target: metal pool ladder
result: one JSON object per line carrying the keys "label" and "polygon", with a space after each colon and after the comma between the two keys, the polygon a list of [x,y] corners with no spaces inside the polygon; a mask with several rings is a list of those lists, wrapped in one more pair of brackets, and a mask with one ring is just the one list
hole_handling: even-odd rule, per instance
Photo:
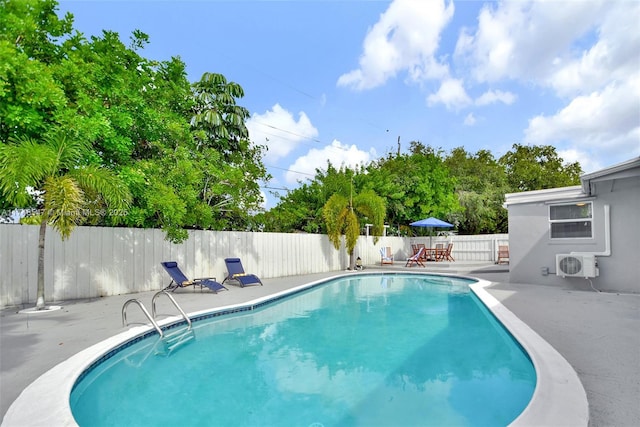
{"label": "metal pool ladder", "polygon": [[[194,339],[195,335],[192,329],[192,322],[173,297],[167,292],[163,290],[156,293],[152,299],[152,315],[148,312],[143,303],[136,299],[131,299],[125,302],[122,309],[122,316],[123,326],[127,326],[126,317],[126,309],[132,302],[140,307],[142,311],[158,333],[163,344],[164,351],[158,352],[155,354],[169,354],[174,350],[184,344]],[[165,334],[156,321],[156,299],[163,294],[167,296],[183,317],[187,324],[187,328],[176,329],[176,331],[171,333]]]}
{"label": "metal pool ladder", "polygon": [[142,311],[157,331],[161,338],[165,335],[162,330],[154,319],[149,313],[142,302],[137,299],[130,299],[125,302],[122,309],[122,318],[123,326],[127,326],[128,324],[126,320],[126,310],[128,306],[132,303],[134,303],[139,306]]}
{"label": "metal pool ladder", "polygon": [[167,296],[188,324],[188,329],[190,330],[192,326],[191,320],[189,318],[186,314],[178,304],[171,294],[164,290],[158,292],[153,296],[152,301],[152,310],[154,320],[156,315],[156,299],[163,294]]}

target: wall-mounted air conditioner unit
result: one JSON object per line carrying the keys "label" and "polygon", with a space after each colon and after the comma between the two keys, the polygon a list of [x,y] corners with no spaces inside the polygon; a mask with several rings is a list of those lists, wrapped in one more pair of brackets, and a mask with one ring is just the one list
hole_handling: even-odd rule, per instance
{"label": "wall-mounted air conditioner unit", "polygon": [[585,254],[556,254],[556,275],[563,277],[577,277],[588,278],[597,277],[599,273],[596,263],[595,255]]}

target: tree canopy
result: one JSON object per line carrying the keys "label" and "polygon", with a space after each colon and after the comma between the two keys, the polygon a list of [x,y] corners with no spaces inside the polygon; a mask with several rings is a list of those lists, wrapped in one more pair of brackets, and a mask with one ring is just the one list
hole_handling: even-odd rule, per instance
{"label": "tree canopy", "polygon": [[513,149],[500,158],[499,162],[505,169],[508,184],[511,191],[527,191],[552,188],[579,184],[579,178],[582,170],[578,162],[566,164],[558,154],[553,146],[533,146],[514,144]]}
{"label": "tree canopy", "polygon": [[[415,232],[407,224],[431,215],[453,223],[460,234],[507,232],[507,212],[502,206],[505,193],[578,184],[581,171],[579,163],[565,163],[552,146],[516,145],[498,160],[486,149],[471,154],[461,146],[448,152],[413,140],[407,153],[391,153],[370,163],[352,169],[327,164],[326,168],[316,170],[315,177],[287,193],[273,209],[263,213],[260,183],[271,178],[262,162],[265,147],[251,142],[246,124],[250,112],[239,103],[245,94],[241,85],[215,72],[205,72],[197,82],[188,82],[186,66],[178,56],[160,62],[143,57],[144,48],[151,42],[146,34],[134,30],[126,45],[117,33],[108,30],[89,38],[74,29],[73,15],[58,16],[56,0],[0,0],[0,144],[21,145],[31,141],[39,145],[60,137],[87,145],[78,164],[106,171],[128,187],[130,206],[116,217],[103,208],[77,219],[79,224],[163,228],[168,239],[178,243],[187,237],[187,229],[239,230],[326,233],[327,226],[322,209],[334,194],[343,194],[351,184],[357,195],[372,191],[385,201],[389,233],[404,235]],[[0,208],[6,212],[18,206],[6,190],[0,193]],[[29,208],[38,206],[34,193],[24,192]]]}
{"label": "tree canopy", "polygon": [[[177,56],[165,61],[155,61],[144,58],[141,53],[150,38],[139,30],[132,33],[129,46],[124,45],[117,33],[108,30],[89,39],[73,29],[73,16],[68,13],[62,18],[57,17],[57,3],[53,0],[0,0],[0,139],[3,144],[26,137],[42,140],[52,135],[65,134],[67,138],[88,143],[92,149],[84,153],[84,163],[106,168],[126,184],[132,196],[131,206],[116,220],[124,226],[163,228],[170,240],[179,241],[187,237],[185,229],[243,229],[249,226],[252,213],[260,210],[262,198],[257,182],[270,178],[261,160],[263,147],[250,143],[245,123],[250,113],[236,102],[245,95],[242,87],[219,74],[205,73],[199,82],[189,83],[183,62]],[[84,219],[84,223],[111,225],[115,220],[107,215],[101,217],[91,216]],[[2,194],[0,207],[11,208],[12,204]]]}
{"label": "tree canopy", "polygon": [[[578,163],[565,164],[552,146],[523,146],[515,143],[512,150],[497,160],[487,149],[472,154],[461,147],[455,148],[448,152],[425,145],[418,141],[412,141],[408,154],[392,153],[353,172],[354,186],[357,190],[370,189],[386,200],[386,220],[391,234],[408,235],[422,231],[408,226],[411,222],[433,216],[455,224],[457,232],[461,234],[508,233],[507,211],[503,206],[505,194],[530,189],[540,189],[578,184],[581,171]],[[288,192],[270,211],[255,218],[265,231],[284,231],[328,232],[318,221],[320,209],[333,193],[341,191],[348,181],[342,176],[346,174],[346,169],[337,170],[330,163],[326,171],[317,170],[313,179]],[[545,175],[536,180],[529,179],[538,175]]]}

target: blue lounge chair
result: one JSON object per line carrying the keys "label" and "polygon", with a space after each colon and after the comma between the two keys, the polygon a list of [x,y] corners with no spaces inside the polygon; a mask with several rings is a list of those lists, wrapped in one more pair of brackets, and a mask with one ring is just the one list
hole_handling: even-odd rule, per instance
{"label": "blue lounge chair", "polygon": [[422,262],[423,256],[424,258],[425,247],[420,247],[417,253],[407,259],[407,264],[406,262],[405,267],[410,267],[414,264],[417,264],[423,267],[425,267],[425,266]]}
{"label": "blue lounge chair", "polygon": [[223,280],[223,284],[228,280],[235,281],[239,283],[241,287],[249,285],[263,285],[260,279],[255,275],[246,273],[239,258],[226,258],[225,262],[228,272],[228,276]]}
{"label": "blue lounge chair", "polygon": [[194,286],[199,285],[201,289],[205,287],[216,293],[218,291],[223,289],[228,290],[227,288],[215,280],[215,278],[198,278],[193,280],[189,280],[180,269],[175,261],[161,262],[161,264],[170,276],[172,279],[171,283],[162,290],[167,290],[174,291],[179,288],[183,288],[189,286]]}

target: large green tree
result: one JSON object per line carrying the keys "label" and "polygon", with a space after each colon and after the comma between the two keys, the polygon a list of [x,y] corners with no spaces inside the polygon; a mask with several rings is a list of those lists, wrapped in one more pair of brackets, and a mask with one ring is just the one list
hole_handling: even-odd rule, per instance
{"label": "large green tree", "polygon": [[351,183],[348,175],[353,173],[353,184],[357,194],[369,189],[384,200],[386,208],[386,219],[390,225],[390,232],[405,235],[416,231],[409,227],[409,223],[430,216],[451,220],[460,209],[454,190],[455,181],[447,169],[440,154],[433,149],[418,142],[413,142],[410,154],[391,154],[356,170],[337,169],[328,163],[326,170],[316,170],[316,175],[312,180],[288,192],[279,203],[261,218],[265,230],[269,231],[290,232],[294,231],[319,232],[326,232],[326,222],[322,222],[324,206],[332,195],[337,193],[348,199]]}
{"label": "large green tree", "polygon": [[[177,57],[167,61],[148,60],[140,54],[149,41],[148,36],[138,30],[132,33],[129,46],[125,46],[116,32],[106,31],[88,39],[73,29],[73,15],[67,14],[63,19],[56,16],[57,4],[54,0],[0,0],[0,139],[4,145],[12,138],[32,137],[40,141],[62,129],[69,139],[90,142],[87,162],[111,170],[127,184],[132,194],[132,203],[122,220],[123,225],[141,227],[161,227],[170,240],[178,242],[187,237],[186,229],[246,229],[252,213],[259,210],[262,201],[257,182],[269,178],[261,159],[263,147],[250,144],[244,122],[249,113],[235,102],[243,95],[242,87],[218,74],[205,73],[200,81],[192,85],[187,79],[185,64]],[[109,225],[109,218],[92,216],[84,219],[85,223]],[[11,203],[2,196],[0,208],[11,209]]]}
{"label": "large green tree", "polygon": [[[314,178],[306,182],[300,182],[298,187],[287,192],[285,196],[281,197],[279,203],[273,208],[258,218],[265,231],[280,232],[295,232],[326,233],[326,224],[323,218],[323,208],[331,196],[336,193],[346,195],[350,194],[350,185],[355,184],[357,193],[366,183],[366,176],[360,173],[358,167],[354,170],[343,167],[337,168],[328,161],[325,169],[316,169]],[[350,181],[353,176],[354,182]]]}
{"label": "large green tree", "polygon": [[210,206],[218,208],[218,213],[223,222],[218,225],[217,229],[247,229],[251,223],[250,214],[259,211],[263,201],[258,182],[271,179],[261,160],[266,147],[251,142],[246,124],[249,114],[247,109],[238,105],[237,100],[244,96],[244,91],[240,85],[234,82],[228,82],[222,74],[205,73],[199,81],[193,84],[193,103],[191,125],[196,145],[195,150],[202,155],[202,165],[204,176],[202,192],[203,200]]}
{"label": "large green tree", "polygon": [[324,195],[322,182],[315,178],[313,181],[301,183],[298,187],[287,192],[273,208],[266,212],[258,214],[254,217],[255,229],[258,230],[272,232],[290,232],[323,233],[326,229],[321,215],[323,206],[327,199]]}
{"label": "large green tree", "polygon": [[411,222],[433,216],[445,220],[453,221],[460,208],[455,192],[455,180],[450,174],[443,161],[441,153],[432,148],[414,140],[410,146],[410,154],[390,154],[386,157],[372,163],[366,168],[367,176],[365,187],[375,189],[376,193],[385,198],[387,205],[387,218],[394,231],[404,235],[415,232],[409,225]]}
{"label": "large green tree", "polygon": [[529,191],[575,185],[580,184],[581,167],[578,162],[566,163],[558,154],[554,146],[535,146],[514,144],[512,150],[508,152],[499,159],[499,163],[505,168],[508,184],[512,192]]}
{"label": "large green tree", "polygon": [[503,207],[504,195],[508,190],[505,170],[488,150],[480,150],[474,154],[468,152],[462,147],[457,147],[451,151],[444,161],[451,174],[456,180],[455,190],[462,209],[456,216],[458,231],[462,234],[474,234],[507,232],[507,210]]}
{"label": "large green tree", "polygon": [[[578,163],[565,164],[552,147],[534,147],[514,145],[514,149],[498,160],[486,149],[471,154],[462,147],[457,147],[447,154],[414,140],[408,154],[392,153],[365,166],[363,172],[355,174],[355,182],[358,192],[369,188],[385,199],[386,207],[386,218],[390,226],[389,232],[404,235],[425,232],[407,225],[418,219],[434,216],[456,224],[458,232],[463,234],[504,233],[508,232],[507,210],[503,207],[505,193],[579,184],[580,167]],[[333,193],[340,192],[344,195],[347,181],[341,176],[343,172],[328,165],[326,172],[317,170],[314,179],[287,193],[274,209],[257,219],[263,229],[270,231],[289,232],[293,231],[324,232],[326,227],[317,220],[321,217],[321,209]]]}
{"label": "large green tree", "polygon": [[0,140],[6,143],[10,137],[24,136],[39,137],[49,132],[50,125],[55,124],[66,107],[66,98],[63,88],[55,77],[55,66],[63,60],[64,54],[58,40],[69,33],[72,25],[72,18],[69,14],[60,20],[56,14],[57,3],[52,0],[0,0]]}

